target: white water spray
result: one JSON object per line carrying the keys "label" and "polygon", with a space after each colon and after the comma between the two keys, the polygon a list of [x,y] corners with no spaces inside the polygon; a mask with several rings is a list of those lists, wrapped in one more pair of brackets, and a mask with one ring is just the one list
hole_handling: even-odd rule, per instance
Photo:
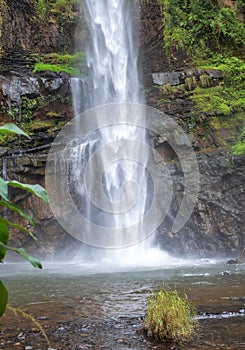
{"label": "white water spray", "polygon": [[[74,155],[73,173],[75,186],[75,191],[85,197],[83,203],[85,207],[83,211],[89,220],[98,225],[103,225],[114,231],[114,236],[111,247],[123,247],[126,243],[127,227],[134,226],[130,233],[133,238],[129,241],[136,242],[141,240],[141,223],[147,204],[147,181],[145,168],[148,157],[146,153],[143,165],[133,159],[128,159],[131,151],[119,142],[123,140],[133,140],[145,143],[145,130],[134,125],[125,124],[124,113],[117,113],[114,117],[110,115],[110,119],[114,121],[111,127],[101,128],[96,134],[89,137],[81,146],[76,148]],[[86,54],[89,73],[89,83],[85,91],[84,84],[76,80],[72,83],[74,112],[78,114],[82,94],[86,93],[90,96],[84,96],[88,108],[106,104],[127,102],[142,103],[143,97],[140,92],[138,72],[138,56],[137,33],[133,24],[139,10],[137,3],[120,0],[84,0],[83,4],[90,33],[90,40]],[[99,210],[95,205],[91,204],[91,197],[86,195],[85,184],[81,184],[79,176],[80,172],[78,163],[82,157],[91,157],[93,153],[101,144],[109,145],[105,150],[100,152],[99,157],[90,168],[90,186],[93,188],[98,180],[96,168],[100,168],[102,173],[103,190],[110,203],[110,210]],[[149,258],[148,263],[155,257],[159,257],[159,252],[148,250],[150,244],[141,243],[127,249],[103,252],[103,261],[114,263],[115,259],[134,265],[138,261],[142,266],[142,255]],[[125,198],[128,203],[135,203],[127,210],[122,210],[122,202]],[[98,237],[98,247],[102,243]],[[135,114],[133,122],[137,123]],[[143,152],[139,146],[138,153]],[[120,237],[118,237],[118,230],[120,230]]]}

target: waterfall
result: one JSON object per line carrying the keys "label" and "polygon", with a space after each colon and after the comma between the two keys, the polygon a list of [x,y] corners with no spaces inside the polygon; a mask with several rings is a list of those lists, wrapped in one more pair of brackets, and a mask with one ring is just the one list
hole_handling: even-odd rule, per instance
{"label": "waterfall", "polygon": [[[157,206],[153,206],[149,194],[153,185],[148,169],[148,149],[145,124],[145,113],[144,98],[140,90],[138,70],[138,48],[136,27],[133,23],[138,14],[137,1],[115,0],[82,0],[81,5],[86,17],[90,38],[86,51],[88,78],[80,77],[74,78],[71,83],[75,119],[61,131],[53,145],[46,172],[46,186],[50,191],[51,206],[63,228],[84,243],[100,249],[87,248],[98,262],[98,255],[103,265],[160,265],[168,258],[167,254],[152,246],[151,239],[147,239],[154,229],[154,216],[157,212]],[[65,147],[58,160],[52,160],[60,151],[63,143]],[[154,210],[147,216],[148,220],[143,218],[150,208]],[[79,257],[88,255],[82,251]],[[52,174],[56,172],[54,180]],[[81,113],[85,106],[85,112]]]}
{"label": "waterfall", "polygon": [[[85,141],[82,146],[75,149],[73,155],[73,168],[76,172],[79,167],[77,163],[81,158],[80,152],[86,157],[85,150],[89,151],[86,156],[90,158],[98,145],[108,145],[105,151],[101,151],[97,160],[90,168],[90,179],[88,184],[92,191],[98,179],[94,174],[99,167],[101,171],[104,192],[109,202],[109,212],[103,208],[105,201],[98,208],[91,203],[91,197],[87,196],[83,203],[83,213],[93,222],[97,225],[102,225],[114,230],[109,246],[115,247],[127,245],[127,227],[134,225],[131,229],[129,241],[136,242],[140,236],[139,232],[140,228],[140,222],[145,212],[147,193],[147,183],[144,167],[129,159],[130,150],[119,142],[127,139],[145,142],[145,130],[125,123],[124,111],[118,110],[116,117],[109,115],[112,122],[110,127],[102,128],[94,135]],[[89,94],[83,98],[87,101],[87,108],[113,103],[132,102],[142,102],[143,98],[140,94],[138,71],[138,57],[136,37],[133,36],[133,18],[138,10],[135,2],[131,3],[120,0],[105,0],[99,1],[85,0],[83,4],[91,39],[86,51],[87,62],[90,83],[86,90],[77,82],[72,84],[74,113],[78,114],[82,94]],[[124,213],[122,209],[122,201],[125,196],[127,202],[132,203],[136,194],[132,185],[125,189],[125,183],[136,183],[138,187],[136,203]],[[79,173],[73,173],[75,192],[83,196],[86,191],[81,183]],[[98,246],[102,243],[98,237]],[[147,162],[147,153],[144,160]]]}
{"label": "waterfall", "polygon": [[[87,107],[93,107],[107,103],[126,102],[143,102],[140,94],[138,72],[138,50],[136,29],[133,23],[137,16],[138,8],[137,1],[115,0],[85,0],[80,3],[85,13],[91,39],[86,51],[87,63],[89,69],[92,88],[90,90],[89,103]],[[80,100],[76,100],[74,104],[76,111],[76,105]],[[76,95],[76,89],[72,92]]]}

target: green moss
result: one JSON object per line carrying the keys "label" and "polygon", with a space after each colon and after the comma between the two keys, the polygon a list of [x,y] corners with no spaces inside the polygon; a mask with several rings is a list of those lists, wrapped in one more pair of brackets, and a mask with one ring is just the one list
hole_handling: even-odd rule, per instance
{"label": "green moss", "polygon": [[234,145],[233,145],[232,149],[232,153],[235,155],[241,155],[245,153],[245,127],[243,127],[243,131],[242,132],[239,136],[239,138],[236,144]]}
{"label": "green moss", "polygon": [[79,70],[76,68],[69,66],[65,64],[55,64],[37,63],[34,68],[33,73],[45,71],[58,72],[64,72],[69,74],[70,75],[79,75]]}
{"label": "green moss", "polygon": [[206,74],[202,74],[199,78],[200,80],[200,84],[202,88],[204,88],[211,87],[212,85],[212,80],[210,76]]}
{"label": "green moss", "polygon": [[10,134],[12,135],[6,135],[0,134],[0,146],[3,147],[8,147],[10,143],[14,142],[15,141],[19,138],[18,136],[13,134],[14,135]]}
{"label": "green moss", "polygon": [[196,88],[198,84],[195,76],[191,77],[187,77],[185,80],[185,84],[187,89],[190,91]]}
{"label": "green moss", "polygon": [[169,84],[167,84],[160,86],[159,85],[159,89],[161,93],[161,95],[166,96],[174,94],[176,92],[176,88],[175,86],[171,86],[171,84],[167,83]]}
{"label": "green moss", "polygon": [[46,4],[45,0],[35,0],[35,4],[38,14],[41,19],[43,19],[46,17],[47,7],[46,9]]}
{"label": "green moss", "polygon": [[67,53],[63,54],[55,53],[46,54],[41,56],[41,61],[43,62],[38,62],[35,64],[33,72],[35,72],[33,73],[45,71],[60,72],[64,72],[69,74],[70,75],[79,75],[85,72],[86,66],[85,56],[84,52],[78,52],[73,55]]}
{"label": "green moss", "polygon": [[181,0],[158,0],[162,10],[162,16],[164,24],[164,36],[165,48],[168,53],[171,48],[183,49],[196,60],[199,58],[209,58],[213,53],[217,52],[235,54],[233,53],[242,54],[241,49],[245,40],[245,29],[242,23],[238,19],[235,11],[223,6],[220,7],[216,1],[206,0],[185,1]]}
{"label": "green moss", "polygon": [[76,4],[80,1],[78,0],[55,0],[52,5],[53,12],[54,11],[59,12],[61,13],[65,11],[66,12],[71,12],[72,10],[72,5],[75,4]]}
{"label": "green moss", "polygon": [[73,55],[68,53],[50,53],[42,55],[42,59],[45,63],[62,64],[66,64],[70,65],[75,64],[79,62],[84,62],[85,58],[85,56],[84,52],[78,52],[74,54]]}
{"label": "green moss", "polygon": [[244,111],[245,107],[245,63],[241,60],[235,57],[225,58],[220,55],[216,55],[207,61],[205,66],[200,67],[204,69],[217,69],[223,71],[223,82],[218,85],[218,86],[206,88],[198,87],[193,91],[193,96],[191,97],[195,102],[199,110],[202,112],[214,114],[221,113],[224,115],[230,115],[235,112]]}
{"label": "green moss", "polygon": [[231,108],[229,105],[227,100],[222,97],[223,91],[223,87],[221,86],[216,86],[218,87],[205,88],[197,87],[193,92],[193,96],[192,94],[191,98],[195,103],[199,111],[208,114],[218,114],[223,113],[221,114],[227,115],[231,112]]}
{"label": "green moss", "polygon": [[237,143],[232,147],[232,151],[234,155],[241,155],[245,153],[245,141],[241,141]]}
{"label": "green moss", "polygon": [[22,121],[30,121],[32,119],[33,111],[35,108],[37,104],[37,100],[33,98],[29,98],[25,96],[23,96],[22,99]]}
{"label": "green moss", "polygon": [[52,2],[51,7],[51,12],[56,21],[62,26],[70,25],[76,23],[79,19],[79,13],[75,11],[74,10],[73,5],[79,3],[79,0],[57,0]]}

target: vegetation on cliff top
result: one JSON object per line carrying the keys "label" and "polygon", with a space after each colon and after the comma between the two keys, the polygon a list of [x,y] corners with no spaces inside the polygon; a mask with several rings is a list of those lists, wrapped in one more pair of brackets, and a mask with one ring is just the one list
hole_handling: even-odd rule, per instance
{"label": "vegetation on cliff top", "polygon": [[[239,0],[230,4],[230,7],[226,6],[223,1],[201,0],[187,0],[183,1],[179,0],[158,0],[161,7],[163,23],[164,23],[164,48],[170,64],[176,60],[174,55],[181,50],[187,53],[192,60],[192,65],[204,69],[213,69],[221,71],[223,75],[223,79],[212,80],[205,74],[201,76],[197,81],[195,77],[186,78],[186,84],[187,90],[192,91],[187,95],[195,102],[196,110],[190,113],[190,119],[195,113],[195,117],[199,115],[202,119],[201,124],[208,130],[215,133],[229,125],[229,128],[234,129],[234,135],[240,135],[244,124],[244,115],[242,119],[239,115],[245,113],[245,65],[244,60],[245,44],[245,32],[244,23],[239,20],[239,15],[243,1]],[[242,148],[240,142],[240,138],[227,140],[221,135],[215,146],[227,146],[235,142],[236,146],[232,152],[242,152]],[[200,123],[200,118],[198,117],[196,123]]]}
{"label": "vegetation on cliff top", "polygon": [[181,0],[158,0],[161,6],[164,25],[165,48],[169,50],[170,46],[184,50],[196,60],[202,60],[211,56],[217,52],[225,54],[242,56],[244,52],[245,32],[244,24],[239,21],[236,12],[241,5],[241,1],[237,1],[234,9],[222,6],[219,6],[219,2],[208,0],[183,1]]}

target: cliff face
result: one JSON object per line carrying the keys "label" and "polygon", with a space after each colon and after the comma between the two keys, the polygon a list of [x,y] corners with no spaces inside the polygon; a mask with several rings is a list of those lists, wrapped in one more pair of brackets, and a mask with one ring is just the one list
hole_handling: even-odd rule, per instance
{"label": "cliff face", "polygon": [[[191,218],[185,228],[175,235],[171,233],[172,222],[183,194],[182,187],[183,181],[181,168],[171,155],[166,157],[173,181],[176,185],[171,211],[158,230],[158,240],[163,247],[177,254],[185,255],[212,256],[238,254],[245,244],[242,228],[243,217],[242,198],[244,179],[244,156],[234,156],[231,152],[231,145],[240,133],[240,123],[244,116],[244,110],[236,111],[230,116],[225,116],[222,111],[206,112],[198,105],[194,97],[197,88],[207,92],[224,84],[225,77],[219,69],[193,68],[192,57],[182,48],[173,45],[169,56],[164,48],[164,27],[161,9],[157,2],[152,1],[143,6],[140,33],[139,64],[144,84],[147,104],[162,110],[176,120],[189,135],[196,151],[200,170],[200,190],[197,203]],[[55,73],[49,72],[33,73],[34,64],[40,60],[40,55],[62,52],[73,52],[75,39],[80,35],[85,43],[88,36],[86,26],[78,23],[79,6],[68,7],[68,16],[64,16],[64,12],[56,8],[48,8],[45,13],[37,9],[35,1],[27,0],[21,2],[15,1],[0,0],[0,65],[0,114],[2,122],[17,122],[32,134],[32,140],[27,142],[21,139],[5,138],[1,140],[1,163],[3,176],[29,183],[39,183],[44,185],[45,165],[48,149],[59,129],[72,117],[71,78],[67,73]],[[31,251],[49,256],[65,250],[71,251],[78,243],[63,231],[53,216],[48,206],[28,195],[15,190],[12,194],[18,204],[35,217],[39,226],[34,230],[38,238],[37,244],[17,232],[11,233],[14,244],[23,245]],[[168,152],[168,144],[158,142],[155,147],[164,157]],[[159,130],[158,140],[163,136]],[[15,219],[22,224],[21,219]]]}
{"label": "cliff face", "polygon": [[25,0],[21,1],[15,0],[0,0],[0,22],[1,26],[0,37],[0,52],[2,56],[9,57],[10,59],[20,59],[23,53],[41,53],[71,51],[74,46],[75,32],[77,27],[76,24],[75,12],[70,11],[70,15],[68,14],[63,20],[63,22],[61,26],[62,14],[53,11],[48,13],[49,8],[47,3],[47,8],[41,9],[36,0]]}

